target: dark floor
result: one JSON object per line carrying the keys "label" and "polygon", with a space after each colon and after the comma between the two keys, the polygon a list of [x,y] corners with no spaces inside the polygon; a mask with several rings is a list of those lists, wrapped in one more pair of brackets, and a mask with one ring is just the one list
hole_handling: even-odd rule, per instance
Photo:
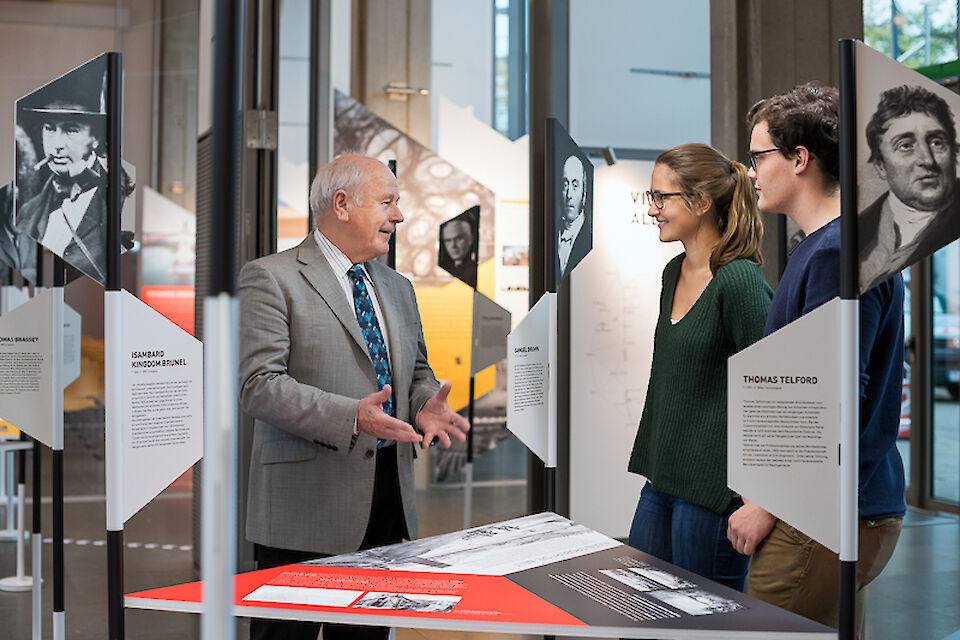
{"label": "dark floor", "polygon": [[[869,589],[867,602],[868,636],[871,640],[941,640],[960,628],[960,521],[957,517],[911,511],[894,557],[884,573]],[[106,553],[103,545],[105,524],[103,490],[102,440],[86,429],[68,430],[66,451],[65,562],[66,626],[70,640],[106,638]],[[125,529],[125,591],[133,591],[193,580],[191,520],[192,502],[189,479],[184,477],[129,521]],[[418,494],[421,535],[427,536],[462,528],[463,489],[454,485],[440,485]],[[126,613],[126,637],[139,640],[198,638],[198,617],[193,615],[131,610]],[[474,489],[474,525],[514,517],[525,512],[525,485],[511,480],[500,487],[484,483]],[[30,638],[31,597],[29,593],[0,593],[0,638]],[[398,630],[399,640],[449,640],[456,638],[494,638],[492,634],[464,634],[436,631]],[[51,607],[51,543],[44,544],[44,638],[51,637],[49,614]],[[15,542],[0,542],[0,577],[15,574]],[[49,537],[51,512],[48,498],[43,505],[44,533]],[[50,452],[44,456],[45,495],[49,495]],[[523,463],[513,447],[506,446],[501,457],[513,458],[512,464]],[[0,508],[0,527],[5,521],[4,508]],[[522,638],[500,634],[498,638]],[[30,546],[26,549],[29,570]]]}

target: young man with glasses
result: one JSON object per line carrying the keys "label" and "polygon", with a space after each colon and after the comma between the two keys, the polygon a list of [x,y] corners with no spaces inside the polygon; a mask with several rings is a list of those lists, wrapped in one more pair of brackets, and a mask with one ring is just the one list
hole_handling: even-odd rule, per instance
{"label": "young man with glasses", "polygon": [[[835,89],[808,83],[754,104],[746,119],[751,130],[749,159],[760,211],[788,215],[807,235],[792,253],[770,307],[764,332],[766,336],[839,295],[840,247],[840,209],[838,123],[838,95]],[[858,610],[862,627],[862,589],[882,571],[894,551],[905,511],[903,466],[896,445],[900,414],[903,359],[903,279],[899,273],[861,295],[860,310],[860,405]],[[763,600],[834,627],[838,626],[839,560],[830,550],[746,499],[744,507],[730,516],[728,536],[736,551],[753,556],[747,578],[747,593]]]}

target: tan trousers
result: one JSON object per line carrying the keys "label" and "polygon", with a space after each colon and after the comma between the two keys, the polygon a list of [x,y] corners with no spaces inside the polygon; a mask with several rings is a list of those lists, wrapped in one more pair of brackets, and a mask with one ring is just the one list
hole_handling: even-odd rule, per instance
{"label": "tan trousers", "polygon": [[[839,622],[839,556],[787,523],[778,520],[770,534],[761,544],[752,558],[748,572],[746,592],[750,595],[818,622],[836,628]],[[880,574],[892,555],[902,527],[902,517],[875,520],[861,519],[859,523],[857,611],[861,638],[863,629],[863,589]]]}

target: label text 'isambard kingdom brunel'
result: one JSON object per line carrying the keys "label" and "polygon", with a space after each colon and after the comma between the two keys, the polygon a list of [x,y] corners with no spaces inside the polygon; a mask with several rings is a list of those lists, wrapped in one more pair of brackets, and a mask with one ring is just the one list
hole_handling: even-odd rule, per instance
{"label": "label text 'isambard kingdom brunel'", "polygon": [[131,385],[129,394],[131,444],[132,448],[153,448],[181,444],[191,436],[191,424],[200,417],[194,415],[189,398],[193,383],[190,379],[160,380],[153,379],[158,370],[173,367],[186,367],[187,359],[167,357],[164,350],[131,351],[131,368],[143,370],[137,372],[136,382]]}

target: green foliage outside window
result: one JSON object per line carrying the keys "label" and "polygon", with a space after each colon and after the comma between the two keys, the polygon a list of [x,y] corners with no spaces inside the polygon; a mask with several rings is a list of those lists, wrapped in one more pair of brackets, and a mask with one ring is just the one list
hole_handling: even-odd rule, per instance
{"label": "green foliage outside window", "polygon": [[[921,67],[958,59],[958,35],[957,30],[958,0],[867,0],[863,0],[864,30],[864,40],[866,44],[910,67]],[[894,31],[897,35],[895,53],[894,48]]]}

